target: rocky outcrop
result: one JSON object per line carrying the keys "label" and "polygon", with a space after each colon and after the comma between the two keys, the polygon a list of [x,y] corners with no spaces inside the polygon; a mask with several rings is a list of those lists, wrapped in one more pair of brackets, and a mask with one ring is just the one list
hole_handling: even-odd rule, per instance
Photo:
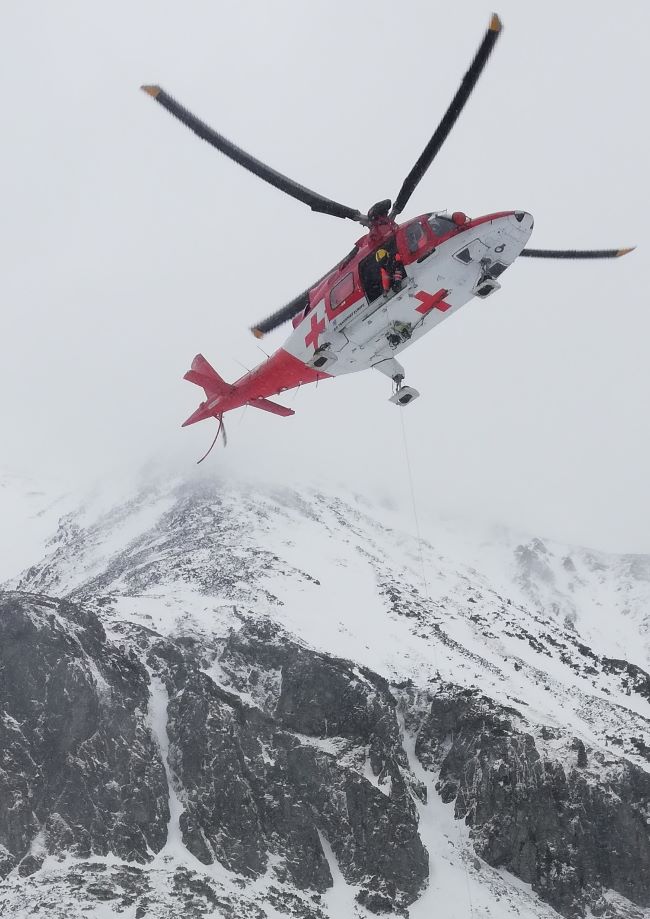
{"label": "rocky outcrop", "polygon": [[67,850],[80,857],[111,852],[129,861],[144,862],[164,844],[168,816],[165,774],[159,753],[147,726],[148,676],[141,662],[110,645],[98,620],[74,605],[37,596],[0,593],[0,874],[5,875],[17,865],[26,874],[39,866],[45,854]]}
{"label": "rocky outcrop", "polygon": [[358,670],[351,664],[301,647],[269,622],[249,623],[228,638],[214,665],[231,688],[224,690],[187,658],[175,662],[165,642],[153,647],[151,657],[165,660],[170,697],[168,726],[174,770],[183,789],[185,808],[180,824],[185,845],[204,864],[215,860],[246,876],[255,877],[266,871],[271,858],[275,876],[300,888],[325,892],[332,884],[331,871],[320,840],[325,837],[347,882],[360,887],[359,900],[375,912],[405,907],[416,898],[428,876],[428,858],[418,834],[416,810],[409,789],[408,765],[402,748],[394,701],[386,681],[371,672]]}
{"label": "rocky outcrop", "polygon": [[[415,757],[435,778],[438,793],[468,825],[475,852],[491,866],[510,870],[567,919],[592,915],[620,919],[650,905],[650,775],[615,753],[609,755],[562,731],[529,724],[517,709],[501,706],[474,690],[434,680],[427,691],[408,682],[395,687],[367,668],[305,647],[268,620],[240,617],[240,627],[221,637],[184,635],[169,639],[136,623],[113,624],[110,639],[96,614],[76,604],[31,594],[0,593],[0,875],[21,878],[36,873],[45,856],[68,853],[86,860],[71,872],[65,888],[74,903],[74,879],[86,872],[85,896],[137,907],[141,915],[167,915],[159,892],[165,884],[167,903],[193,917],[218,906],[226,916],[265,915],[263,903],[305,919],[323,919],[334,874],[341,874],[362,905],[377,913],[405,913],[427,884],[429,861],[418,831],[418,812],[426,803],[426,789],[411,772],[397,710],[409,734],[416,735]],[[641,669],[611,658],[607,666],[643,698],[647,676]],[[220,882],[221,875],[257,892],[245,907],[234,882]],[[107,854],[123,861],[108,870],[95,859]],[[170,839],[176,848],[172,867],[167,870]]]}
{"label": "rocky outcrop", "polygon": [[[331,867],[323,846],[327,842],[346,881],[358,888],[358,900],[376,912],[402,910],[417,897],[428,876],[428,857],[418,835],[417,819],[392,696],[387,683],[375,674],[299,646],[268,623],[247,626],[221,644],[217,656],[189,640],[173,642],[138,626],[125,647],[108,640],[97,617],[74,604],[10,592],[0,596],[0,839],[3,876],[17,866],[25,874],[38,869],[45,855],[67,852],[83,858],[111,853],[131,863],[146,863],[165,846],[171,827],[170,791],[160,750],[169,743],[169,767],[182,808],[177,831],[187,854],[205,865],[219,865],[247,879],[272,873],[278,884],[323,895],[332,885]],[[149,671],[164,680],[168,698],[163,709],[154,704]],[[153,723],[164,708],[166,724]]]}
{"label": "rocky outcrop", "polygon": [[455,814],[469,825],[476,852],[491,865],[505,868],[532,886],[537,893],[568,919],[586,915],[586,908],[592,906],[596,916],[604,891],[613,890],[642,908],[650,905],[650,774],[624,760],[607,762],[603,754],[587,750],[582,741],[564,737],[560,731],[543,730],[537,739],[516,710],[501,707],[477,692],[446,684],[429,701],[429,707],[419,727],[416,754],[426,768],[439,772],[438,789],[444,801],[455,801]]}

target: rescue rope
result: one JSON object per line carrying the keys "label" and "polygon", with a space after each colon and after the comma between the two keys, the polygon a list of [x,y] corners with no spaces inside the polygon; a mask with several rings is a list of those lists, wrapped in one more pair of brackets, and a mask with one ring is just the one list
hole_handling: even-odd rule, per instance
{"label": "rescue rope", "polygon": [[[418,548],[425,597],[427,606],[431,603],[422,546],[422,539],[417,508],[414,483],[408,447],[403,411],[403,406],[400,411],[400,416],[403,445],[410,491]],[[458,851],[460,855],[465,879],[470,919],[474,919],[475,915],[472,899],[469,878],[469,873],[463,855],[463,843],[460,823],[457,823]],[[435,641],[433,647],[434,662],[438,674],[439,670]]]}

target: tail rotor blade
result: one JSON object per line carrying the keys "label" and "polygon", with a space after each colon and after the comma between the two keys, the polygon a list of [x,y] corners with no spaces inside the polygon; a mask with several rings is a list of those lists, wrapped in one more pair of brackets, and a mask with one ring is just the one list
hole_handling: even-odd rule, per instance
{"label": "tail rotor blade", "polygon": [[437,155],[452,129],[478,81],[487,62],[502,29],[502,24],[498,15],[494,13],[482,42],[451,103],[432,137],[403,184],[392,208],[391,218],[401,213],[414,191]]}
{"label": "tail rotor blade", "polygon": [[220,433],[222,434],[224,447],[227,447],[227,439],[224,421],[223,420],[223,414],[222,414],[218,416],[217,415],[219,424],[214,438],[210,446],[204,455],[197,461],[197,465],[203,462],[211,452],[217,441]]}

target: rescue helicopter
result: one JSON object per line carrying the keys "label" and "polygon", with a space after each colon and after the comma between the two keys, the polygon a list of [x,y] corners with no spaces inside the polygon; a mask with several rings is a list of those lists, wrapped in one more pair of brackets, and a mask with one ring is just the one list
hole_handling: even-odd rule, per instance
{"label": "rescue helicopter", "polygon": [[526,248],[535,221],[527,211],[502,211],[470,219],[464,212],[430,212],[400,223],[396,221],[446,140],[484,70],[503,26],[498,15],[494,13],[481,43],[455,95],[427,145],[405,179],[394,202],[389,199],[378,201],[365,213],[314,192],[253,157],[204,123],[157,85],[145,85],[141,88],[198,136],[255,175],[318,212],[357,222],[367,230],[348,254],[313,285],[251,328],[257,338],[291,321],[294,329],[282,346],[265,361],[233,383],[227,383],[200,353],[183,378],[203,388],[206,398],[184,423],[183,427],[213,417],[220,422],[213,445],[222,430],[224,413],[248,405],[281,416],[294,415],[294,411],[267,398],[306,384],[374,367],[392,380],[393,393],[389,400],[403,408],[420,394],[404,383],[405,373],[396,356],[475,297],[485,300],[500,288],[500,277],[517,258],[601,259],[619,257],[632,249],[580,250],[550,250]]}

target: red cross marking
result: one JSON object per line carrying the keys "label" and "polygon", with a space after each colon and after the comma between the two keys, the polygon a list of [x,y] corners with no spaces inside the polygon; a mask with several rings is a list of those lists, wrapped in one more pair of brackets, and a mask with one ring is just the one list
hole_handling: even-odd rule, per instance
{"label": "red cross marking", "polygon": [[445,289],[441,289],[432,295],[424,291],[419,291],[415,294],[415,298],[421,301],[421,305],[416,308],[417,311],[425,315],[435,308],[443,312],[450,308],[451,304],[445,302],[444,298],[450,292]]}
{"label": "red cross marking", "polygon": [[320,320],[315,312],[311,318],[311,328],[305,339],[306,346],[313,345],[315,351],[318,347],[318,343],[319,336],[325,329],[326,323],[324,318]]}

